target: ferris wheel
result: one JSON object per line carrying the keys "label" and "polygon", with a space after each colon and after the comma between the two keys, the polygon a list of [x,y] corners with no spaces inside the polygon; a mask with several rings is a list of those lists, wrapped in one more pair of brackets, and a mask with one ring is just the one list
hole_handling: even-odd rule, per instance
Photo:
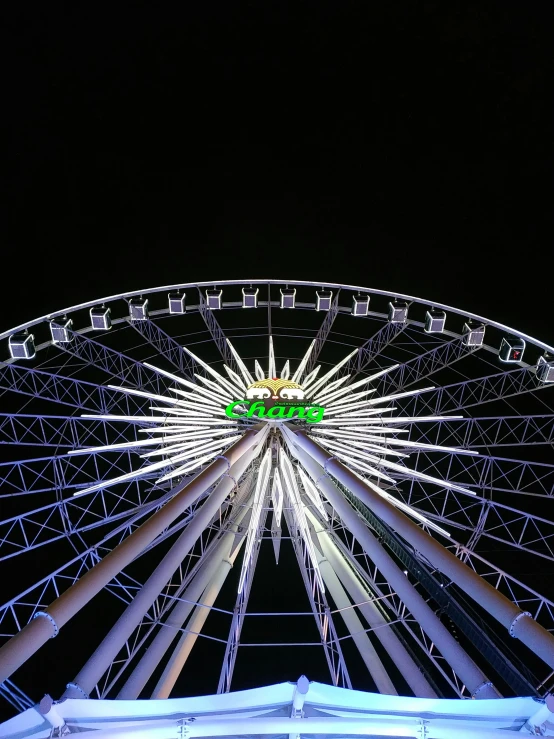
{"label": "ferris wheel", "polygon": [[[109,699],[167,698],[182,690],[189,657],[207,641],[218,644],[220,659],[209,663],[215,694],[230,692],[237,661],[256,646],[245,638],[245,623],[253,618],[273,624],[260,646],[304,650],[307,666],[315,646],[322,652],[330,685],[419,698],[546,696],[554,687],[554,392],[554,349],[538,340],[469,312],[414,297],[355,286],[261,279],[173,285],[112,296],[52,313],[2,334],[0,444],[0,694],[20,711],[33,704],[24,685],[66,685],[57,697]],[[289,548],[304,583],[309,610],[318,634],[315,642],[281,641],[275,624],[295,614],[248,609],[252,592],[263,583],[260,552],[270,549],[277,564]],[[72,674],[63,674],[68,662],[55,657],[75,650],[82,662]],[[210,627],[215,613],[225,626]],[[234,593],[230,608],[222,591]]]}

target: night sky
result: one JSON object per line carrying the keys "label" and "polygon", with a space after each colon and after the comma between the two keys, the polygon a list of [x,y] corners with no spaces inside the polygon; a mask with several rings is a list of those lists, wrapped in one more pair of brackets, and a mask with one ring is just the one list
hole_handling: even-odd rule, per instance
{"label": "night sky", "polygon": [[259,277],[324,280],[404,292],[480,313],[554,344],[551,300],[553,121],[552,9],[548,3],[490,2],[266,2],[242,2],[75,4],[15,3],[4,19],[7,55],[4,67],[3,122],[7,125],[2,248],[0,331],[53,310],[114,293],[176,282]]}

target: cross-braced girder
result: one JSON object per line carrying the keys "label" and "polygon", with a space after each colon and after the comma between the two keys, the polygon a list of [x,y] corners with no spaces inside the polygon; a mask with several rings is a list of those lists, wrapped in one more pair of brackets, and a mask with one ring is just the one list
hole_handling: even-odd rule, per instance
{"label": "cross-braced girder", "polygon": [[70,332],[70,341],[58,344],[59,349],[77,358],[90,366],[100,369],[111,377],[124,381],[127,385],[158,394],[162,394],[167,391],[168,383],[162,375],[154,372],[148,367],[141,363],[80,333]]}
{"label": "cross-braced girder", "polygon": [[154,321],[149,319],[141,321],[129,321],[130,326],[146,339],[159,356],[163,357],[179,370],[183,377],[189,380],[193,380],[195,373],[205,374],[203,368],[188,354],[183,350],[181,345],[172,337],[168,334]]}
{"label": "cross-braced girder", "polygon": [[449,366],[475,352],[478,347],[469,346],[459,337],[438,346],[411,359],[381,377],[376,385],[377,391],[381,396],[386,396],[404,389],[423,379],[432,375],[442,369]]}
{"label": "cross-braced girder", "polygon": [[0,389],[8,390],[44,400],[62,404],[100,414],[119,413],[125,416],[140,415],[148,415],[148,399],[120,392],[110,388],[85,381],[63,376],[11,363],[0,365]]}
{"label": "cross-braced girder", "polygon": [[0,444],[7,444],[55,447],[63,450],[106,445],[135,441],[139,438],[136,433],[138,428],[137,423],[124,423],[104,419],[82,418],[75,416],[63,416],[7,413],[0,415]]}
{"label": "cross-braced girder", "polygon": [[413,423],[410,428],[409,440],[436,445],[453,446],[465,449],[475,449],[504,446],[515,447],[531,445],[554,444],[554,414],[535,415],[519,415],[470,417],[449,421],[421,424]]}
{"label": "cross-braced girder", "polygon": [[544,391],[549,385],[538,381],[536,376],[535,367],[518,368],[440,387],[428,392],[413,396],[399,403],[403,413],[410,416],[425,415],[441,415],[526,393]]}

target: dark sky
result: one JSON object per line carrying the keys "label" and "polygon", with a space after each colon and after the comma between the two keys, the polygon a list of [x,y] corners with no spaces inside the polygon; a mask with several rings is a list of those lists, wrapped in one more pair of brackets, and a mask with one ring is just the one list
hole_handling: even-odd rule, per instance
{"label": "dark sky", "polygon": [[542,339],[551,338],[548,295],[551,281],[546,263],[552,248],[552,11],[547,3],[471,2],[364,3],[365,2],[212,2],[154,5],[143,2],[110,5],[15,3],[6,19],[8,63],[5,67],[3,119],[8,125],[3,290],[10,298],[0,322],[4,330],[16,321],[101,295],[175,281],[261,276],[325,279],[409,292],[474,310],[534,332],[534,305],[542,306]]}
{"label": "dark sky", "polygon": [[552,8],[545,2],[349,2],[205,2],[190,3],[45,4],[16,2],[4,19],[8,51],[3,88],[3,120],[7,127],[1,274],[3,302],[0,330],[68,305],[127,290],[182,281],[262,277],[333,281],[406,292],[486,315],[554,344],[551,311],[553,116]]}

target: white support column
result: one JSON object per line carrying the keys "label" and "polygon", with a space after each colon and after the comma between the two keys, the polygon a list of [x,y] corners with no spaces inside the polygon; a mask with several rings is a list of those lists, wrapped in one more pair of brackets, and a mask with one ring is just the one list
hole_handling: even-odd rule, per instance
{"label": "white support column", "polygon": [[[229,474],[224,476],[199,510],[193,519],[158,565],[96,650],[64,693],[63,697],[70,698],[82,697],[89,694],[113,661],[118,653],[174,573],[185,555],[189,552],[214,514],[232,490],[236,481],[240,478],[252,460],[261,449],[261,443],[255,448],[246,450],[229,469]],[[253,441],[262,441],[266,437],[263,433]]]}
{"label": "white support column", "polygon": [[9,677],[52,637],[104,587],[182,513],[189,507],[237,461],[253,446],[265,438],[266,430],[253,430],[245,433],[242,438],[226,450],[225,455],[214,461],[184,487],[176,486],[175,497],[153,515],[61,595],[44,611],[39,613],[19,632],[0,648],[0,684]]}
{"label": "white support column", "polygon": [[[326,497],[344,523],[388,581],[427,634],[432,639],[443,656],[475,697],[482,698],[498,698],[499,694],[488,679],[441,622],[423,598],[415,589],[380,544],[317,462],[302,448],[294,447],[291,440],[289,447],[291,453],[297,457]],[[286,434],[287,442],[292,435]]]}
{"label": "white support column", "polygon": [[318,531],[317,536],[325,555],[333,567],[339,578],[377,637],[410,687],[416,697],[429,698],[437,698],[436,693],[373,601],[372,596],[357,577],[327,533]]}
{"label": "white support column", "polygon": [[118,694],[117,699],[137,699],[155,669],[175,638],[197,602],[223,562],[229,557],[231,547],[236,534],[232,531],[224,535],[214,551],[206,562],[202,566],[193,580],[183,593],[179,602],[175,605],[143,656]]}
{"label": "white support column", "polygon": [[505,627],[507,628],[511,636],[519,639],[548,665],[554,668],[554,637],[527,613],[522,611],[491,585],[487,582],[400,511],[379,495],[341,462],[302,431],[294,432],[289,426],[285,431],[286,438],[299,447],[324,468],[319,476],[329,473],[345,486],[377,515],[397,532],[436,567]]}
{"label": "white support column", "polygon": [[245,537],[235,549],[230,558],[222,560],[212,580],[204,592],[191,620],[187,627],[187,631],[182,634],[151,696],[152,699],[168,698],[203,627],[213,605],[233,565]]}
{"label": "white support column", "polygon": [[336,608],[340,610],[340,614],[364,662],[380,693],[390,695],[398,695],[396,690],[386,670],[370,640],[347,595],[329,560],[316,549],[318,556],[318,562],[324,582],[334,601]]}

